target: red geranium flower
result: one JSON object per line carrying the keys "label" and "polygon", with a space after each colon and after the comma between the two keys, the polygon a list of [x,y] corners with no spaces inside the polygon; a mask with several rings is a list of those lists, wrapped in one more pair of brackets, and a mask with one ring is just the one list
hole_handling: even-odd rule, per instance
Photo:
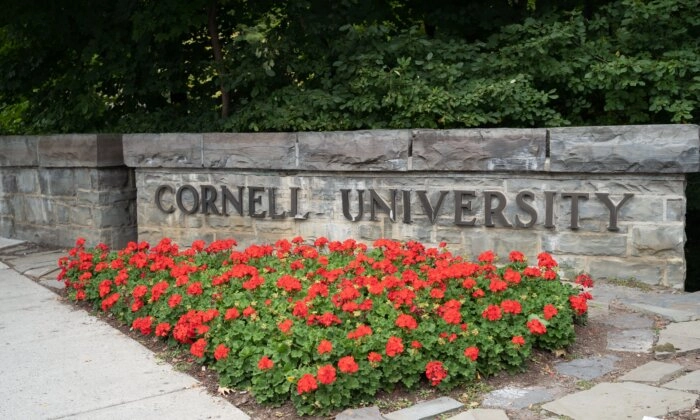
{"label": "red geranium flower", "polygon": [[546,333],[546,326],[541,323],[538,319],[533,319],[527,322],[527,326],[530,332],[535,335],[542,335]]}
{"label": "red geranium flower", "polygon": [[382,355],[376,352],[370,352],[368,355],[368,361],[375,363],[381,362],[382,358]]}
{"label": "red geranium flower", "polygon": [[306,393],[311,392],[319,388],[316,380],[313,375],[307,373],[302,376],[297,383],[297,391],[299,395]]}
{"label": "red geranium flower", "polygon": [[521,279],[521,277],[520,273],[510,268],[508,268],[505,272],[503,276],[504,280],[508,281],[507,282],[516,284],[520,283]]}
{"label": "red geranium flower", "polygon": [[144,285],[138,285],[132,290],[132,295],[135,299],[139,299],[146,295],[147,291],[148,293],[148,288]]}
{"label": "red geranium flower", "polygon": [[496,293],[501,291],[505,291],[508,287],[508,283],[504,281],[497,278],[492,278],[489,287],[490,292]]}
{"label": "red geranium flower", "polygon": [[542,273],[541,274],[541,269],[537,267],[528,267],[523,270],[523,275],[527,277],[539,277]]}
{"label": "red geranium flower", "polygon": [[478,357],[479,353],[479,349],[474,346],[472,346],[465,349],[464,352],[465,357],[466,357],[472,360],[472,361],[476,361]]}
{"label": "red geranium flower", "polygon": [[168,305],[170,308],[174,308],[180,304],[182,299],[182,296],[178,294],[173,294],[168,300]]}
{"label": "red geranium flower", "polygon": [[237,308],[230,308],[226,310],[224,318],[226,320],[230,320],[237,319],[240,315],[240,314]]}
{"label": "red geranium flower", "polygon": [[405,314],[400,314],[397,318],[395,322],[395,325],[400,328],[404,328],[410,330],[416,329],[418,325],[416,321],[412,316]]}
{"label": "red geranium flower", "polygon": [[196,282],[191,284],[190,284],[186,290],[187,294],[194,296],[201,295],[203,292],[203,290],[201,282]]}
{"label": "red geranium flower", "polygon": [[278,326],[279,330],[284,333],[285,333],[289,332],[293,324],[292,320],[286,319],[285,320],[279,323]]}
{"label": "red geranium flower", "polygon": [[229,352],[229,348],[223,344],[219,344],[215,349],[214,354],[214,358],[217,360],[226,359],[228,356]]}
{"label": "red geranium flower", "polygon": [[509,260],[512,262],[523,262],[525,261],[525,257],[523,253],[518,251],[511,251],[509,255]]}
{"label": "red geranium flower", "polygon": [[447,371],[443,365],[440,361],[431,361],[426,364],[425,373],[426,377],[430,380],[432,386],[436,386],[440,384],[447,376]]}
{"label": "red geranium flower", "polygon": [[110,280],[103,280],[99,285],[98,289],[100,298],[102,298],[105,296],[110,293],[111,289],[112,281]]}
{"label": "red geranium flower", "polygon": [[404,351],[404,347],[401,338],[393,336],[391,336],[388,340],[386,344],[385,349],[386,354],[390,357],[394,357],[400,354]]}
{"label": "red geranium flower", "polygon": [[482,317],[491,321],[496,321],[500,319],[501,319],[502,315],[501,308],[495,305],[489,305],[482,313]]}
{"label": "red geranium flower", "polygon": [[167,337],[169,333],[171,328],[170,324],[166,322],[162,322],[157,325],[155,331],[155,335],[159,337]]}
{"label": "red geranium flower", "polygon": [[333,348],[333,346],[331,342],[327,340],[323,339],[325,340],[321,340],[321,341],[317,347],[317,351],[320,355],[331,352]]}
{"label": "red geranium flower", "polygon": [[258,369],[261,370],[267,370],[272,369],[274,365],[273,361],[266,356],[264,356],[259,360],[258,365]]}
{"label": "red geranium flower", "polygon": [[323,384],[328,385],[332,384],[336,379],[336,372],[335,368],[331,365],[325,365],[318,368],[317,375],[318,380]]}
{"label": "red geranium flower", "polygon": [[341,358],[338,362],[338,367],[341,371],[341,372],[350,374],[358,371],[359,366],[354,359],[353,356],[346,356]]}
{"label": "red geranium flower", "polygon": [[518,314],[522,313],[522,308],[520,303],[518,301],[512,300],[505,300],[501,303],[501,307],[505,313]]}
{"label": "red geranium flower", "polygon": [[543,309],[544,317],[547,321],[548,320],[555,316],[558,312],[557,308],[551,304],[546,304]]}
{"label": "red geranium flower", "polygon": [[347,336],[348,339],[358,339],[364,336],[368,336],[372,334],[372,329],[368,326],[361,324],[354,330],[348,333]]}
{"label": "red geranium flower", "polygon": [[422,344],[418,341],[417,340],[413,340],[411,344],[411,347],[415,349],[419,349],[422,348]]}
{"label": "red geranium flower", "polygon": [[518,335],[519,336],[513,336],[511,340],[512,343],[517,346],[521,346],[525,344],[525,341],[523,337]]}
{"label": "red geranium flower", "polygon": [[582,285],[583,287],[590,288],[594,286],[594,283],[590,275],[586,274],[587,273],[583,273],[579,275],[575,278],[575,283]]}
{"label": "red geranium flower", "polygon": [[113,293],[102,301],[101,306],[102,310],[105,311],[109,310],[119,299],[121,294],[117,293]]}
{"label": "red geranium flower", "polygon": [[207,344],[206,340],[202,338],[201,338],[192,343],[192,344],[190,348],[190,353],[199,358],[201,358],[204,356],[204,352],[206,348]]}
{"label": "red geranium flower", "polygon": [[495,259],[495,254],[490,250],[481,253],[478,257],[478,261],[481,262],[488,263],[492,263]]}
{"label": "red geranium flower", "polygon": [[140,331],[144,335],[149,335],[151,332],[151,328],[153,320],[152,316],[145,316],[147,317],[142,317],[134,319],[132,323],[132,329]]}
{"label": "red geranium flower", "polygon": [[540,267],[551,268],[557,266],[557,262],[553,259],[551,255],[545,252],[541,252],[543,253],[538,254],[537,259],[538,257],[538,266]]}
{"label": "red geranium flower", "polygon": [[582,315],[587,312],[588,309],[586,296],[570,296],[569,299],[571,307],[575,311],[577,315]]}
{"label": "red geranium flower", "polygon": [[284,275],[279,278],[276,284],[277,287],[281,288],[290,293],[300,291],[302,287],[301,282],[296,278],[292,276],[288,275]]}

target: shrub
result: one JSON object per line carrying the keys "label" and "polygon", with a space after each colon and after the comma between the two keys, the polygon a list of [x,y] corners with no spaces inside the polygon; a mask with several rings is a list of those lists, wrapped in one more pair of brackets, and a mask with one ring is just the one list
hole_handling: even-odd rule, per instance
{"label": "shrub", "polygon": [[326,413],[400,384],[411,389],[421,381],[445,390],[503,370],[522,369],[533,348],[560,349],[574,342],[574,322],[584,320],[590,294],[580,289],[592,286],[591,277],[580,275],[576,285],[560,282],[556,262],[548,253],[539,254],[537,265],[529,265],[521,252],[511,252],[506,265],[496,266],[497,257],[490,251],[483,252],[475,263],[453,255],[443,246],[432,249],[413,241],[402,243],[384,239],[376,241],[371,249],[351,239],[340,242],[319,238],[312,246],[299,238],[270,245],[253,245],[239,252],[233,239],[208,244],[198,240],[183,252],[167,238],[156,245],[130,243],[124,250],[110,251],[103,244],[87,250],[82,239],[58,262],[71,299],[91,302],[97,310],[108,311],[143,335],[154,335],[186,349],[200,361],[218,372],[221,386],[249,389],[259,402],[279,404],[291,399],[300,414]]}

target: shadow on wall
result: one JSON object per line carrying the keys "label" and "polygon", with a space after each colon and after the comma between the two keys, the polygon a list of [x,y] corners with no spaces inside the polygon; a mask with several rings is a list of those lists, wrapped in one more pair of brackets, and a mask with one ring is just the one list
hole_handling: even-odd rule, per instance
{"label": "shadow on wall", "polygon": [[687,202],[686,219],[686,234],[685,255],[687,272],[686,273],[685,290],[689,292],[700,291],[700,173],[688,174],[686,189]]}

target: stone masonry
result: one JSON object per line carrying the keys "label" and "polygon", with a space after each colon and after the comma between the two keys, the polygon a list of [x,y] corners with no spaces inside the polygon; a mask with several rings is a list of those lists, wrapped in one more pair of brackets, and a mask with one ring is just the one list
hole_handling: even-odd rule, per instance
{"label": "stone masonry", "polygon": [[685,276],[685,174],[700,171],[698,126],[691,125],[583,127],[547,129],[400,130],[309,133],[274,133],[132,134],[123,136],[125,164],[136,169],[139,240],[157,241],[165,235],[186,246],[194,239],[212,240],[233,237],[242,245],[271,242],[300,235],[310,240],[322,236],[335,240],[352,238],[369,243],[382,237],[423,242],[432,245],[446,241],[451,251],[473,257],[490,248],[504,258],[513,249],[524,251],[531,261],[542,251],[553,252],[568,277],[585,270],[597,278],[634,278],[644,282],[682,288]]}
{"label": "stone masonry", "polygon": [[56,246],[73,246],[77,237],[83,236],[91,246],[101,242],[113,247],[122,247],[132,240],[136,240],[136,194],[133,170],[124,166],[121,135],[82,135],[22,136],[0,137],[0,236],[19,238],[42,244]]}

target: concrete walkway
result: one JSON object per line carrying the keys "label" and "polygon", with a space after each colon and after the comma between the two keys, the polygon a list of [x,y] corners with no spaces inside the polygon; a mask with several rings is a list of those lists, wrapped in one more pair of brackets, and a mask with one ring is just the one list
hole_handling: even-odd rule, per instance
{"label": "concrete walkway", "polygon": [[[56,294],[25,277],[18,270],[44,277],[54,271],[59,253],[47,252],[31,252],[32,247],[0,238],[0,252],[11,253],[14,249],[16,255],[4,256],[0,265],[0,386],[0,419],[54,419],[73,418],[96,419],[249,419],[247,415],[224,399],[211,396],[189,375],[176,371],[169,365],[155,358],[153,353],[132,339],[87,313],[60,302]],[[53,273],[53,287],[60,286]],[[22,255],[22,246],[28,251],[28,255]],[[7,266],[11,263],[16,269]]]}
{"label": "concrete walkway", "polygon": [[[195,379],[156,359],[148,349],[88,313],[61,302],[47,287],[58,288],[56,261],[64,252],[42,250],[32,244],[0,238],[0,358],[0,419],[69,418],[102,419],[150,418],[187,419],[248,419],[247,415],[224,399],[209,395]],[[645,291],[598,282],[594,291],[595,300],[591,301],[590,319],[609,326],[606,352],[557,363],[552,377],[544,383],[527,387],[508,385],[483,396],[479,407],[470,409],[452,398],[442,397],[393,412],[373,407],[343,411],[337,419],[417,419],[437,417],[454,420],[525,420],[563,418],[578,419],[660,419],[680,410],[682,419],[699,419],[698,398],[700,394],[700,293],[685,293],[663,289]],[[656,360],[631,369],[622,369],[617,364],[625,354],[652,354]],[[577,381],[587,389],[571,392],[561,385],[567,381]],[[653,319],[666,319],[669,325],[658,331]]]}

